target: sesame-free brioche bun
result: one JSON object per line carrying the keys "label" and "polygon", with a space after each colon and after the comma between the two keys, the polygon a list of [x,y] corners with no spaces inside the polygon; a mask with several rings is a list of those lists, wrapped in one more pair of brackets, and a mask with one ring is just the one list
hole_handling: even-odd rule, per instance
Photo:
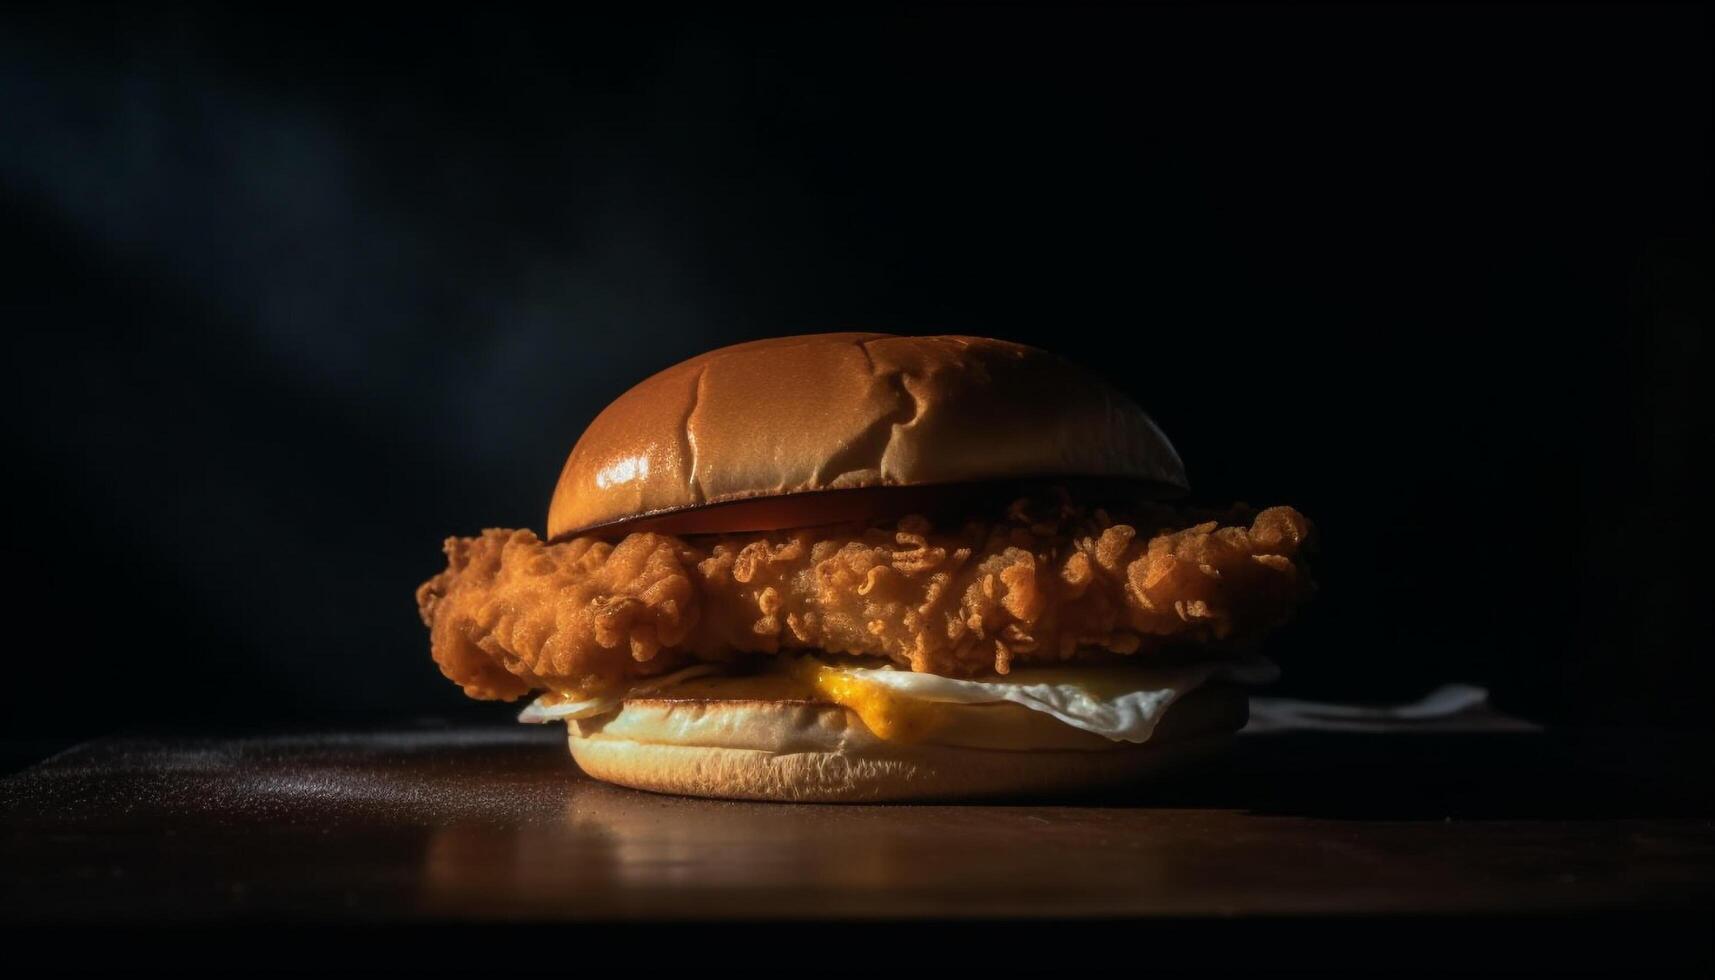
{"label": "sesame-free brioche bun", "polygon": [[645,697],[627,700],[617,713],[595,721],[570,722],[569,748],[579,767],[593,778],[641,790],[713,798],[807,802],[913,802],[1065,794],[1138,781],[1210,755],[1247,721],[1248,707],[1243,688],[1216,683],[1188,693],[1169,708],[1147,743],[1115,743],[1016,705],[936,705],[946,715],[932,737],[914,743],[889,742],[876,737],[853,712],[838,705],[809,701]]}
{"label": "sesame-free brioche bun", "polygon": [[1044,351],[1000,340],[959,336],[904,337],[870,333],[838,333],[763,340],[714,350],[659,372],[621,395],[590,424],[565,463],[550,505],[547,529],[551,540],[598,529],[699,533],[773,529],[879,517],[879,488],[915,487],[927,493],[963,484],[1040,479],[1106,481],[1146,493],[1173,494],[1187,488],[1183,464],[1167,438],[1139,406],[1097,376]]}

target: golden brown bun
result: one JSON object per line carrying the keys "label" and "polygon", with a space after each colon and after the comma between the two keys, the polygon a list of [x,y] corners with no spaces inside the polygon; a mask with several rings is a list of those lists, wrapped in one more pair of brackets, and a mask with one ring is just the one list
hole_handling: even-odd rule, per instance
{"label": "golden brown bun", "polygon": [[[630,699],[617,714],[599,722],[573,722],[569,742],[573,758],[588,775],[617,785],[663,793],[732,799],[808,802],[901,802],[1070,793],[1134,781],[1206,755],[1246,722],[1247,702],[1243,688],[1213,684],[1190,693],[1170,707],[1148,743],[1118,743],[1047,720],[1062,731],[1051,735],[1038,722],[1046,717],[1014,705],[945,705],[956,720],[931,741],[903,745],[878,739],[847,709],[829,704],[798,701]],[[1020,733],[1013,748],[997,748],[1000,728],[1016,727],[1024,714],[1040,726]]]}
{"label": "golden brown bun", "polygon": [[619,523],[676,533],[771,529],[862,518],[876,512],[872,495],[844,493],[858,488],[911,487],[1041,478],[1094,478],[1178,491],[1187,487],[1181,460],[1163,433],[1136,404],[1094,375],[1043,351],[995,339],[846,333],[779,338],[738,345],[703,354],[654,375],[618,398],[594,420],[571,451],[550,504],[548,532],[550,539]]}

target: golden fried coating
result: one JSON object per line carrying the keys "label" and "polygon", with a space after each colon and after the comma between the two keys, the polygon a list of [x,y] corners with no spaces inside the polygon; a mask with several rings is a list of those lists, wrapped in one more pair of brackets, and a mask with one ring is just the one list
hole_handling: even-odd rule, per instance
{"label": "golden fried coating", "polygon": [[447,540],[448,568],[419,588],[417,599],[440,669],[474,698],[511,699],[539,689],[583,698],[617,690],[633,678],[658,675],[692,662],[799,649],[882,657],[912,669],[957,677],[1008,671],[1012,664],[1064,661],[1100,652],[1127,656],[1172,643],[1222,644],[1251,637],[1285,620],[1311,587],[1299,561],[1309,522],[1288,506],[1265,509],[1247,526],[1207,521],[1188,527],[1164,509],[1124,523],[1063,501],[1048,506],[1018,501],[1002,521],[969,523],[955,533],[936,533],[922,517],[908,517],[889,527],[823,528],[733,536],[681,537],[636,532],[613,544],[586,537],[548,545],[526,530],[487,530],[479,537]]}

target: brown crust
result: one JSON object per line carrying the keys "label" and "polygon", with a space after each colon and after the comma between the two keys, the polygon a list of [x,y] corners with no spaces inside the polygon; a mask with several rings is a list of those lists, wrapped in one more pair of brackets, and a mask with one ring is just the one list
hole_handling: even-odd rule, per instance
{"label": "brown crust", "polygon": [[1029,479],[1096,478],[1169,491],[1186,488],[1183,466],[1168,440],[1141,409],[1101,379],[1046,352],[998,340],[966,337],[897,337],[880,334],[824,334],[766,340],[713,351],[659,372],[618,398],[592,422],[567,459],[550,505],[547,531],[551,540],[593,529],[629,530],[632,522],[649,518],[653,529],[682,533],[771,529],[851,519],[820,511],[857,503],[833,493],[803,507],[761,506],[713,511],[708,505],[787,498],[816,492],[885,487],[917,487]]}
{"label": "brown crust", "polygon": [[1156,746],[1146,744],[1109,753],[1067,751],[1032,753],[926,746],[903,756],[853,756],[842,753],[769,753],[765,751],[581,740],[570,738],[571,755],[586,774],[609,783],[652,792],[722,799],[810,803],[850,803],[956,802],[976,799],[1074,794],[1143,780],[1206,758],[1227,743],[1227,735]]}

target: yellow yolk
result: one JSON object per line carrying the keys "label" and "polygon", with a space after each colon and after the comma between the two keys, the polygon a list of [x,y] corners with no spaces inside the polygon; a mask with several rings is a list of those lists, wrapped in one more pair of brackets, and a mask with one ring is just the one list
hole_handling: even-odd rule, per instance
{"label": "yellow yolk", "polygon": [[713,676],[690,679],[657,695],[666,698],[707,698],[725,700],[821,701],[838,705],[854,712],[879,739],[905,743],[919,740],[937,730],[945,713],[936,703],[910,698],[854,675],[823,664],[808,656],[783,660],[776,671],[750,676]]}
{"label": "yellow yolk", "polygon": [[1161,666],[1082,666],[1026,668],[1000,678],[959,679],[866,665],[872,660],[832,666],[813,656],[778,657],[761,674],[729,674],[714,665],[697,665],[637,687],[628,693],[581,701],[543,697],[519,714],[525,722],[592,719],[619,712],[627,701],[748,701],[832,704],[854,713],[877,738],[897,742],[933,741],[993,748],[1044,747],[1088,748],[1100,741],[1137,744],[1149,740],[1162,716],[1181,697],[1210,682],[1252,685],[1271,682],[1279,672],[1270,661],[1256,657]]}
{"label": "yellow yolk", "polygon": [[788,668],[792,675],[812,688],[818,695],[855,713],[876,736],[886,741],[905,742],[919,741],[933,732],[944,720],[945,713],[934,703],[904,697],[882,686],[866,682],[857,676],[822,664],[808,656],[792,661]]}

